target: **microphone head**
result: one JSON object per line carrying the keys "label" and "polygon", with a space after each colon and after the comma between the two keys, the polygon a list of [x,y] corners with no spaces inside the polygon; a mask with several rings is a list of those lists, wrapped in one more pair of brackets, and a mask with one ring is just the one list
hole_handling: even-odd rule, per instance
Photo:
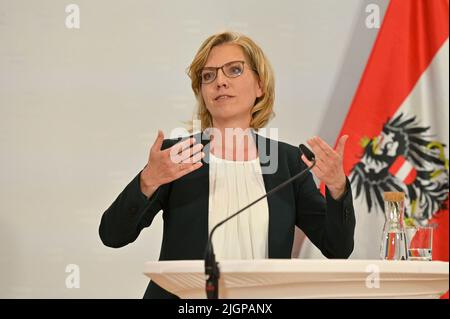
{"label": "microphone head", "polygon": [[313,161],[315,160],[315,156],[313,152],[303,144],[300,144],[299,147],[300,150],[305,156],[309,161]]}

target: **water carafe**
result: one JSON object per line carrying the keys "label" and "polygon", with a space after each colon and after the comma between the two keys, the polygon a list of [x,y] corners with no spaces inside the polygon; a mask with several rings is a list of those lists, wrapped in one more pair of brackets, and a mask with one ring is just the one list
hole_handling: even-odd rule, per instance
{"label": "water carafe", "polygon": [[390,260],[407,260],[407,240],[405,234],[403,219],[404,219],[404,210],[405,194],[402,192],[384,192],[384,202],[385,222],[383,230],[380,255],[381,259]]}

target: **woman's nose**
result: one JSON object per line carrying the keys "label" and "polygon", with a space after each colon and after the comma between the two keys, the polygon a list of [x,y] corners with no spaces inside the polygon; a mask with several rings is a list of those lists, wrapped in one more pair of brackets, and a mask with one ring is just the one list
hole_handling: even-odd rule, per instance
{"label": "woman's nose", "polygon": [[220,69],[217,71],[217,75],[215,81],[216,81],[216,85],[218,88],[223,86],[227,87],[228,85],[228,79],[223,72],[222,69]]}

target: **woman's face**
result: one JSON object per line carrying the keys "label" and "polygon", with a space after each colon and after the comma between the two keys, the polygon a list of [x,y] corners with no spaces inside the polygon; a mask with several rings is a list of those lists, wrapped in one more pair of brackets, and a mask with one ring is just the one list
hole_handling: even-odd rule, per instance
{"label": "woman's face", "polygon": [[201,93],[206,106],[212,117],[214,122],[227,122],[231,121],[236,123],[246,121],[250,122],[251,118],[251,110],[255,103],[256,98],[261,97],[263,92],[257,76],[251,69],[247,59],[241,47],[235,44],[223,44],[213,48],[210,53],[206,62],[205,67],[220,67],[227,63],[234,61],[245,61],[243,73],[239,77],[232,78],[226,77],[221,69],[217,70],[217,76],[213,82],[206,84],[201,84]]}

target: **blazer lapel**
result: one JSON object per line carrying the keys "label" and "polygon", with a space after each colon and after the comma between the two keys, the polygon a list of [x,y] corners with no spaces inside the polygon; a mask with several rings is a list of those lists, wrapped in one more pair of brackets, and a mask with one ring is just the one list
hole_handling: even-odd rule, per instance
{"label": "blazer lapel", "polygon": [[189,187],[189,194],[195,193],[195,195],[191,198],[193,206],[192,207],[193,213],[196,217],[195,222],[192,226],[195,230],[196,239],[192,241],[192,249],[195,253],[192,254],[197,258],[203,258],[203,257],[207,242],[209,233],[209,155],[209,140],[205,139],[200,132],[192,136],[197,141],[194,143],[202,143],[204,147],[202,151],[204,151],[206,156],[202,160],[203,165],[198,169],[190,173],[184,177],[193,181],[182,187]]}
{"label": "blazer lapel", "polygon": [[[281,171],[277,166],[281,164],[279,160],[278,146],[279,146],[277,141],[266,138],[254,133],[254,138],[258,151],[266,192],[268,192],[280,184],[284,181]],[[278,249],[282,243],[280,240],[283,236],[279,236],[281,231],[286,228],[286,219],[282,218],[281,210],[285,210],[285,205],[280,194],[281,190],[267,197],[269,212],[268,252],[269,258],[279,258],[285,255]]]}

